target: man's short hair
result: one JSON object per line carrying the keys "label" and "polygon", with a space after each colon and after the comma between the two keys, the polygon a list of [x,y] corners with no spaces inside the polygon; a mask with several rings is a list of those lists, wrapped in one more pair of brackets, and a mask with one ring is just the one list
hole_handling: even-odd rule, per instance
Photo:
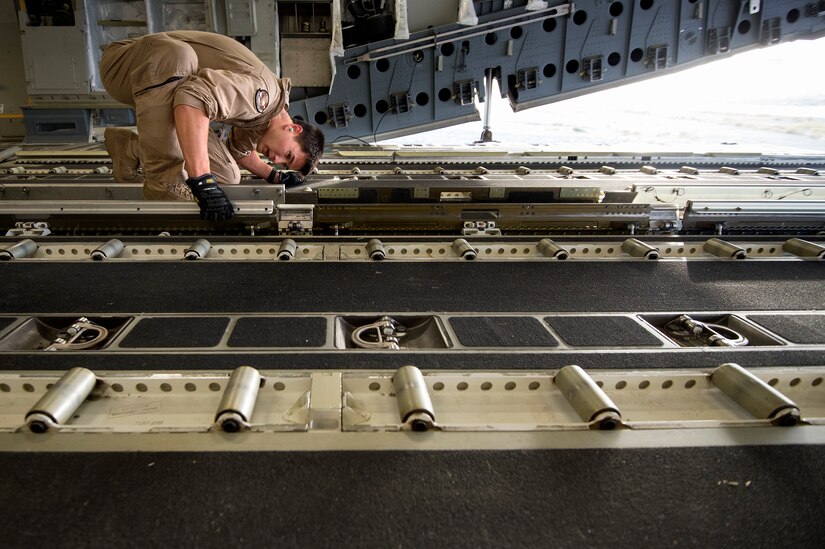
{"label": "man's short hair", "polygon": [[321,130],[317,127],[301,119],[293,119],[294,123],[299,124],[302,128],[302,133],[297,136],[297,140],[301,147],[308,157],[307,161],[300,171],[305,177],[316,166],[324,150],[325,137]]}

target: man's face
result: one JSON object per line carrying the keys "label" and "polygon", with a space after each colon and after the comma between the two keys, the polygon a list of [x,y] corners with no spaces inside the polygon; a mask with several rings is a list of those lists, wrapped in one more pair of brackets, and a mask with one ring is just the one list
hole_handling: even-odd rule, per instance
{"label": "man's face", "polygon": [[303,129],[300,125],[289,122],[277,122],[273,120],[268,129],[263,135],[257,145],[256,150],[268,158],[274,163],[283,165],[292,170],[300,170],[306,164],[308,157],[297,140]]}

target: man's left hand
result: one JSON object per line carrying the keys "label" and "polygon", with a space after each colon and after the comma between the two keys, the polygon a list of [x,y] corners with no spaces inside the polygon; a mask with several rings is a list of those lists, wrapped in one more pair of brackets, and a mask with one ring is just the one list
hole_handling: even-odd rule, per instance
{"label": "man's left hand", "polygon": [[288,187],[300,185],[305,182],[298,172],[292,171],[279,171],[273,168],[269,175],[266,179],[268,183],[280,183]]}

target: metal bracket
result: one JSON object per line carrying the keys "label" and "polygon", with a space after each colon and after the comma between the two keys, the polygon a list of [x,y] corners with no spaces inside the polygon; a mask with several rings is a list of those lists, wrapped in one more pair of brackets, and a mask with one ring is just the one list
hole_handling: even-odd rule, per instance
{"label": "metal bracket", "polygon": [[718,27],[720,28],[710,29],[708,33],[708,40],[707,53],[712,54],[727,53],[730,51],[731,29],[730,27]]}
{"label": "metal bracket", "polygon": [[454,81],[454,94],[455,102],[461,105],[473,104],[473,100],[478,88],[478,82],[475,80]]}
{"label": "metal bracket", "polygon": [[501,232],[500,229],[496,228],[494,221],[465,221],[462,230],[462,236],[473,236],[481,234],[491,236],[501,236]]}
{"label": "metal bracket", "polygon": [[254,36],[257,32],[256,2],[249,0],[227,0],[225,4],[225,9],[227,25],[227,34],[231,36]]}
{"label": "metal bracket", "polygon": [[314,204],[278,204],[276,207],[277,220],[279,232],[292,234],[301,233],[312,233],[314,210]]}
{"label": "metal bracket", "polygon": [[532,67],[524,69],[519,69],[517,72],[517,85],[518,89],[523,90],[536,89],[539,83],[538,74],[538,67]]}
{"label": "metal bracket", "polygon": [[413,105],[409,92],[404,91],[402,92],[395,92],[390,95],[391,112],[398,114],[409,112]]}
{"label": "metal bracket", "polygon": [[22,236],[46,236],[52,233],[47,222],[16,222],[14,228],[7,231],[5,236],[15,237]]}
{"label": "metal bracket", "polygon": [[582,63],[582,70],[580,73],[582,79],[592,82],[601,81],[603,78],[603,56],[595,56],[593,57],[585,58]]}
{"label": "metal bracket", "polygon": [[352,118],[352,113],[349,107],[349,102],[343,102],[341,103],[333,104],[328,107],[329,118],[332,125],[336,128],[343,128],[348,126],[348,120]]}
{"label": "metal bracket", "polygon": [[825,0],[820,0],[816,3],[812,2],[808,4],[806,11],[806,15],[810,17],[825,16]]}
{"label": "metal bracket", "polygon": [[656,45],[648,48],[646,64],[648,68],[655,70],[667,69],[668,65],[669,45]]}
{"label": "metal bracket", "polygon": [[761,41],[764,44],[776,44],[780,42],[782,37],[781,24],[781,18],[777,17],[763,21]]}

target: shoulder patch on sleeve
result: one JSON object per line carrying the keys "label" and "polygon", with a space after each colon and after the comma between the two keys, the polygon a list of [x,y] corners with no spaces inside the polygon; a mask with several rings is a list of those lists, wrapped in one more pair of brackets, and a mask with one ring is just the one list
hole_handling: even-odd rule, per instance
{"label": "shoulder patch on sleeve", "polygon": [[268,92],[264,89],[258,89],[255,96],[255,105],[256,109],[259,113],[263,113],[269,105],[269,96]]}

